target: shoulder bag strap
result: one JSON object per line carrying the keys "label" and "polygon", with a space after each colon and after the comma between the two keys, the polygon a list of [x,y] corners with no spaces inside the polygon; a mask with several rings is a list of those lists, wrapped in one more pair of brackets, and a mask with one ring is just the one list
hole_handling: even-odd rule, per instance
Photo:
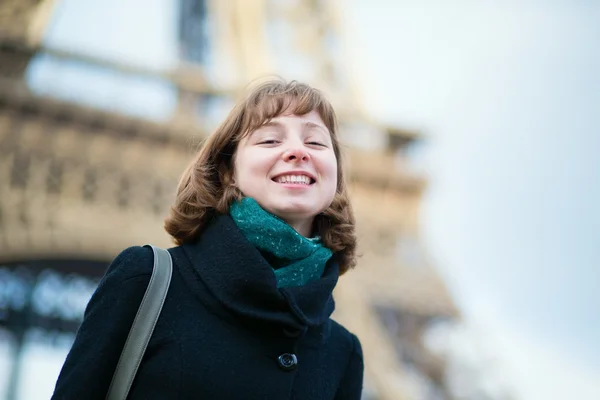
{"label": "shoulder bag strap", "polygon": [[107,395],[106,400],[122,400],[126,399],[131,386],[163,306],[169,288],[172,272],[172,260],[168,251],[148,244],[152,248],[154,255],[154,261],[153,270],[148,287],[145,293],[131,328],[113,376]]}

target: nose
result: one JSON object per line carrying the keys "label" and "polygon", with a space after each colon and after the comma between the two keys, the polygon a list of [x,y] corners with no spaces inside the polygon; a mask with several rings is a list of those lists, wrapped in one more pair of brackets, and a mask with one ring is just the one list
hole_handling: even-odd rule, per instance
{"label": "nose", "polygon": [[285,151],[282,155],[283,160],[287,162],[306,162],[310,160],[310,156],[308,152],[303,148],[299,146],[295,146]]}

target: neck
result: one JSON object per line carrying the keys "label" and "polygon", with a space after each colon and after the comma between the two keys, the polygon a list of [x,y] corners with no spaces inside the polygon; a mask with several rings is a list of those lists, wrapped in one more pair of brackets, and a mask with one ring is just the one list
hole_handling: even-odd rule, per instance
{"label": "neck", "polygon": [[301,235],[307,238],[311,237],[312,233],[313,219],[308,219],[310,220],[298,220],[300,221],[285,220],[288,224],[289,225]]}

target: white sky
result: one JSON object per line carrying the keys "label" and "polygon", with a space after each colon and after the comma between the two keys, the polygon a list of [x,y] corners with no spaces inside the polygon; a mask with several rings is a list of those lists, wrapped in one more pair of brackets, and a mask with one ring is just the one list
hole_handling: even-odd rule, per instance
{"label": "white sky", "polygon": [[[582,0],[537,2],[533,1],[463,1],[350,0],[344,11],[351,55],[348,66],[360,79],[364,103],[377,116],[405,127],[422,128],[428,139],[427,163],[431,181],[423,212],[423,233],[430,252],[448,282],[471,327],[498,357],[498,367],[510,374],[523,399],[600,398],[600,316],[598,312],[600,275],[600,213],[595,205],[600,204],[600,128],[600,3]],[[156,68],[170,67],[175,59],[175,18],[171,0],[106,0],[102,2],[62,0],[46,41],[53,45]],[[145,109],[159,115],[172,105],[158,84],[156,90],[138,95]],[[85,95],[119,99],[120,85],[106,83],[80,91]],[[33,82],[53,77],[58,85],[69,86],[69,77],[56,79],[48,68],[32,75]]]}

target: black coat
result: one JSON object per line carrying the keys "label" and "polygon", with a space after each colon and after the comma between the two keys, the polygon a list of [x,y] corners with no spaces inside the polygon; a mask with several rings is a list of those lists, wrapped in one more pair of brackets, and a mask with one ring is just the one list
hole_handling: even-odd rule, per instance
{"label": "black coat", "polygon": [[[360,399],[363,375],[363,358],[359,339],[329,317],[334,309],[332,291],[337,282],[339,272],[336,261],[330,260],[321,279],[302,286],[278,289],[272,269],[259,252],[246,239],[229,216],[216,216],[196,243],[169,249],[173,260],[173,276],[165,304],[129,395],[129,399],[297,399],[302,400],[331,399]],[[147,247],[131,247],[122,252],[111,264],[87,307],[84,319],[57,381],[53,399],[104,399],[127,335],[150,278],[153,262],[153,251]]]}

